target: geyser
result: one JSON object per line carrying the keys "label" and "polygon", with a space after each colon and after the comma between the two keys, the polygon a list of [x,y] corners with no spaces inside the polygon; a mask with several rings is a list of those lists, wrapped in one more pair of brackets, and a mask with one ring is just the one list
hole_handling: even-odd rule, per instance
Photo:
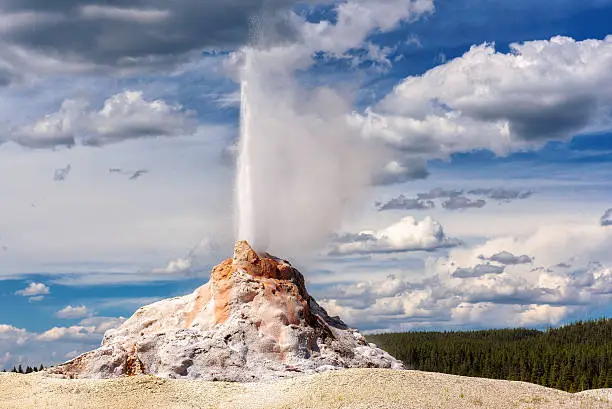
{"label": "geyser", "polygon": [[[371,33],[392,31],[401,21],[407,21],[433,10],[433,1],[398,1],[362,0],[351,2],[342,2],[335,7],[336,21],[311,21],[294,12],[273,15],[265,12],[253,21],[251,45],[227,59],[238,74],[241,87],[241,114],[239,156],[236,183],[237,240],[247,240],[259,251],[266,250],[296,259],[320,249],[332,233],[342,227],[348,210],[359,204],[372,181],[385,181],[384,174],[407,172],[406,166],[396,161],[397,153],[364,133],[363,125],[354,113],[353,95],[358,95],[356,81],[338,81],[338,76],[317,75],[316,62],[329,59],[359,64],[368,61],[384,67],[389,62],[387,52],[367,40]],[[363,49],[366,53],[357,58],[351,51]]]}
{"label": "geyser", "polygon": [[268,251],[294,258],[303,257],[322,246],[330,234],[341,225],[346,211],[361,195],[369,184],[377,152],[350,126],[351,104],[346,95],[326,86],[305,89],[294,77],[295,69],[304,67],[293,61],[292,47],[277,46],[268,48],[247,48],[243,50],[240,73],[241,93],[241,117],[235,193],[236,204],[237,240],[247,240],[258,252]]}
{"label": "geyser", "polygon": [[[250,124],[251,120],[248,102],[248,81],[244,77],[241,82],[241,108],[240,131],[240,146],[237,167],[238,165],[236,180],[236,195],[238,226],[238,237],[251,243],[257,243],[255,236],[255,226],[254,207],[252,187],[250,146],[251,140]],[[245,65],[244,70],[248,69]]]}

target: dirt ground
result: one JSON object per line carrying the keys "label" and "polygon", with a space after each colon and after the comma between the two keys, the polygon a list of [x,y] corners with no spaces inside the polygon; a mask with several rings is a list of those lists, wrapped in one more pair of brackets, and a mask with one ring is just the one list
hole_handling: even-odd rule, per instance
{"label": "dirt ground", "polygon": [[0,409],[85,408],[108,409],[207,408],[451,408],[463,409],[470,408],[549,408],[553,409],[568,408],[612,408],[612,390],[602,390],[571,394],[526,383],[464,377],[415,371],[400,371],[373,369],[354,369],[259,383],[245,384],[161,379],[149,376],[129,377],[111,380],[68,380],[46,377],[39,374],[20,375],[16,374],[0,374]]}

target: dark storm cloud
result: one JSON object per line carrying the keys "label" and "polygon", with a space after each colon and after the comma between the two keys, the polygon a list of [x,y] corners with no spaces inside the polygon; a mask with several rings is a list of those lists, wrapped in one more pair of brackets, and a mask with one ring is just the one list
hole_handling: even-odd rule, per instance
{"label": "dark storm cloud", "polygon": [[[103,2],[88,0],[5,0],[0,3],[0,12],[13,22],[0,38],[4,42],[58,56],[70,55],[98,65],[126,67],[155,63],[171,65],[193,51],[198,51],[204,48],[232,48],[248,42],[250,21],[264,10],[269,14],[297,3],[293,0],[177,0],[170,2],[166,0],[120,0]],[[0,72],[0,82],[4,78]]]}
{"label": "dark storm cloud", "polygon": [[477,200],[473,200],[464,196],[455,196],[446,201],[442,203],[442,207],[448,210],[461,210],[471,208],[481,208],[486,205],[486,201],[481,199]]}
{"label": "dark storm cloud", "polygon": [[419,199],[409,198],[401,194],[400,196],[383,203],[378,201],[376,204],[378,211],[397,210],[427,210],[435,208],[435,203],[430,200],[423,200]]}

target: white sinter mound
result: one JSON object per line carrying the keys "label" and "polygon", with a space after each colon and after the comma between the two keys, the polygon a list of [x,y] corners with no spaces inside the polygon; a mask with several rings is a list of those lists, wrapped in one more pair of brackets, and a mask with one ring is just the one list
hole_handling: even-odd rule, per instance
{"label": "white sinter mound", "polygon": [[362,335],[346,326],[338,317],[329,317],[324,309],[306,292],[303,275],[287,262],[268,255],[258,256],[246,242],[238,242],[235,246],[233,259],[228,259],[213,269],[210,281],[190,295],[161,301],[141,308],[119,328],[106,332],[101,347],[48,371],[52,374],[73,378],[112,378],[124,375],[149,374],[167,378],[182,378],[244,382],[278,378],[342,368],[384,368],[403,369],[403,364],[372,344],[368,344]]}

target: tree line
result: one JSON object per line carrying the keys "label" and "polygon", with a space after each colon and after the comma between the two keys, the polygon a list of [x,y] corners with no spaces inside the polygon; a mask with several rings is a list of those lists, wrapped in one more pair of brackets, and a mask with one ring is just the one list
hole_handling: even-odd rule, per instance
{"label": "tree line", "polygon": [[570,392],[576,392],[591,389],[612,387],[612,318],[578,322],[555,329],[549,328],[544,331],[528,329],[500,329],[477,331],[421,332],[395,333],[371,335],[366,338],[403,362],[408,369],[452,374],[457,375],[529,382]]}
{"label": "tree line", "polygon": [[[45,368],[43,364],[42,364],[38,367],[35,366],[33,367],[28,366],[24,369],[21,364],[17,367],[13,366],[13,368],[10,372],[16,373],[27,374],[34,372],[36,372],[43,371]],[[1,371],[4,372],[8,372],[5,370]]]}

